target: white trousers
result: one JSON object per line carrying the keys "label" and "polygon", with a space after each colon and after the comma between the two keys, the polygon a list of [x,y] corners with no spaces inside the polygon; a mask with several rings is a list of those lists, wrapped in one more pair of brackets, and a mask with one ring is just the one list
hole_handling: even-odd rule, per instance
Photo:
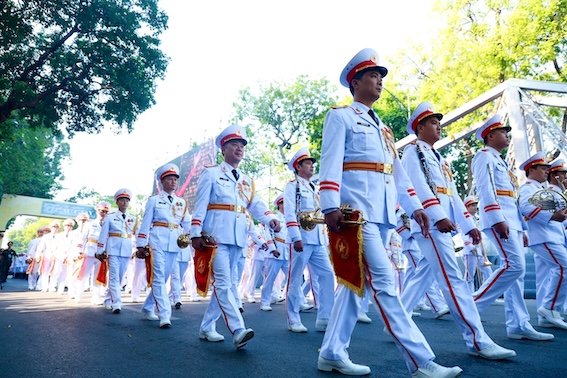
{"label": "white trousers", "polygon": [[298,252],[292,249],[290,256],[290,269],[288,283],[286,307],[287,305],[288,324],[294,324],[302,321],[299,314],[300,306],[304,301],[304,296],[302,290],[303,276],[303,272],[307,264],[309,264],[311,276],[317,276],[317,282],[319,287],[318,294],[318,304],[317,320],[329,319],[332,310],[334,299],[334,273],[330,261],[328,249],[322,245],[317,245],[305,244],[302,252]]}
{"label": "white trousers", "polygon": [[547,309],[562,312],[563,304],[567,298],[567,250],[565,245],[550,243],[543,243],[529,247],[535,252],[534,261],[536,261],[536,301],[538,309],[541,306]]}
{"label": "white trousers", "polygon": [[237,331],[246,327],[239,309],[238,291],[237,288],[243,260],[242,248],[234,245],[219,244],[212,264],[212,268],[211,281],[213,290],[209,304],[205,312],[200,328],[204,332],[210,332],[216,330],[216,322],[222,313],[228,329],[233,334]]}
{"label": "white trousers", "polygon": [[171,287],[169,292],[169,296],[170,302],[174,304],[177,303],[182,303],[181,290],[181,280],[187,270],[188,266],[188,262],[177,261],[173,268],[171,275]]}
{"label": "white trousers", "polygon": [[492,340],[485,332],[477,309],[467,284],[464,280],[455,255],[451,233],[443,233],[437,230],[431,230],[429,239],[419,234],[413,235],[418,243],[421,251],[427,261],[431,273],[428,280],[424,280],[421,292],[413,298],[409,304],[411,310],[415,306],[432,282],[436,278],[449,308],[452,317],[460,331],[468,349],[472,351],[478,351],[486,348],[494,344]]}
{"label": "white trousers", "polygon": [[128,266],[129,257],[123,257],[112,255],[108,255],[108,290],[106,294],[105,303],[111,305],[113,309],[122,308],[121,288],[122,288],[121,284]]}
{"label": "white trousers", "polygon": [[[411,293],[418,290],[417,298],[418,304],[422,302],[423,296],[419,298],[419,294],[422,290],[422,283],[423,277],[429,275],[433,276],[433,274],[429,268],[427,261],[423,256],[420,250],[407,250],[402,252],[406,255],[408,261],[405,281],[402,291],[401,299],[407,312],[412,312],[414,307],[410,307],[413,298]],[[433,315],[445,306],[446,302],[439,289],[436,281],[434,280],[426,289],[424,296],[431,308]]]}
{"label": "white trousers", "polygon": [[177,256],[178,252],[165,251],[157,248],[153,248],[153,278],[151,290],[146,297],[143,306],[142,311],[148,313],[154,312],[154,309],[157,309],[157,314],[160,320],[170,320],[171,316],[171,306],[169,300],[166,282],[170,275],[174,265],[177,261]]}
{"label": "white trousers", "polygon": [[495,246],[500,256],[501,264],[473,295],[477,307],[480,313],[504,293],[504,302],[507,332],[514,333],[529,330],[533,328],[529,323],[530,317],[524,299],[525,252],[523,244],[523,231],[510,230],[507,242],[500,238],[492,228],[483,230],[486,236]]}
{"label": "white trousers", "polygon": [[[280,271],[285,275],[283,280],[287,279],[287,276],[289,268],[289,260],[280,260],[270,258],[272,259],[268,259],[267,268],[267,274],[264,281],[262,286],[261,297],[261,306],[270,306],[274,288],[274,284],[277,277]],[[281,290],[277,290],[278,295]]]}
{"label": "white trousers", "polygon": [[[366,281],[364,290],[369,290],[372,300],[375,304],[377,311],[401,353],[409,371],[413,372],[435,358],[434,354],[425,338],[403,306],[393,287],[393,278],[390,261],[385,248],[389,227],[383,224],[367,223],[363,228],[363,251]],[[340,360],[348,358],[348,348],[353,330],[356,324],[361,305],[362,298],[355,294],[345,286],[340,284],[336,292],[334,305],[320,350],[320,357],[332,360]]]}

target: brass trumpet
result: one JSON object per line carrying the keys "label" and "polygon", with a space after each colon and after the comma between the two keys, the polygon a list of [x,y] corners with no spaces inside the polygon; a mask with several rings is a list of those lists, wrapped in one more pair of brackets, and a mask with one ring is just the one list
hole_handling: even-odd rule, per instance
{"label": "brass trumpet", "polygon": [[177,239],[177,245],[182,249],[186,248],[191,244],[191,240],[190,235],[189,233],[185,234],[181,234]]}
{"label": "brass trumpet", "polygon": [[[321,209],[317,208],[316,210],[312,211],[304,211],[299,214],[299,224],[301,228],[307,231],[311,231],[315,228],[317,224],[325,224],[324,216],[321,212]],[[355,210],[348,205],[341,205],[340,209],[345,219],[341,223],[349,225],[363,225],[367,223],[361,216],[359,220],[350,220]]]}

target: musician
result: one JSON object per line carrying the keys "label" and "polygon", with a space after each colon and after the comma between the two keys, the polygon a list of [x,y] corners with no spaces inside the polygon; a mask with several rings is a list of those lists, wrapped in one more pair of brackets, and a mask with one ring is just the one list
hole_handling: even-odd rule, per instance
{"label": "musician", "polygon": [[[565,182],[567,178],[567,168],[563,159],[557,159],[552,162],[550,167],[548,170],[548,180],[550,188],[564,194],[566,193],[565,188]],[[567,246],[567,220],[563,222],[565,237],[565,243]],[[567,297],[565,301],[560,307],[560,309],[562,306],[564,315],[567,315]],[[543,286],[539,284],[538,279],[537,268],[536,271],[536,287],[540,287]],[[543,323],[545,326],[545,319],[540,319],[540,325]],[[536,295],[537,298],[537,292]]]}
{"label": "musician", "polygon": [[121,290],[123,278],[128,266],[129,261],[132,251],[132,238],[136,233],[138,225],[137,217],[127,212],[132,194],[130,190],[125,188],[120,188],[114,195],[118,211],[108,214],[103,221],[100,234],[97,243],[97,253],[94,255],[103,263],[107,259],[108,267],[108,289],[104,301],[106,309],[112,310],[112,313],[117,314],[121,312],[122,305]]}
{"label": "musician", "polygon": [[221,150],[224,160],[221,164],[204,169],[200,176],[191,227],[192,245],[197,250],[203,250],[205,243],[202,233],[215,237],[218,244],[212,263],[211,281],[213,288],[212,296],[200,327],[199,338],[214,342],[224,340],[224,336],[218,333],[215,325],[222,312],[227,327],[233,336],[233,341],[237,349],[243,348],[254,335],[253,330],[245,327],[244,321],[239,310],[235,284],[239,279],[232,273],[237,271],[239,262],[243,257],[243,251],[247,244],[248,225],[246,215],[247,211],[263,223],[267,224],[277,232],[281,229],[278,220],[256,194],[254,188],[254,181],[238,167],[244,156],[244,148],[247,142],[245,129],[237,125],[231,125],[221,132],[216,139],[216,144]]}
{"label": "musician", "polygon": [[511,128],[502,123],[502,115],[496,114],[485,122],[476,132],[476,138],[484,142],[485,147],[476,153],[472,162],[472,172],[477,186],[480,214],[480,228],[497,249],[502,263],[473,295],[480,313],[503,294],[505,310],[507,334],[510,339],[552,340],[554,335],[536,331],[529,322],[530,318],[523,295],[525,267],[525,248],[527,244],[527,237],[524,232],[527,227],[516,201],[517,193],[517,178],[500,155],[503,149],[507,148],[510,142],[508,135]]}
{"label": "musician", "polygon": [[[189,232],[190,218],[187,212],[187,204],[185,200],[174,193],[178,186],[179,172],[179,167],[171,162],[157,169],[156,177],[161,183],[162,189],[160,193],[149,198],[146,204],[144,215],[137,238],[138,256],[143,256],[146,252],[144,248],[149,245],[151,247],[152,275],[151,289],[144,302],[142,312],[145,318],[149,320],[159,320],[159,328],[169,328],[171,324],[171,309],[166,282],[170,275],[177,260],[180,249],[177,243],[178,236]],[[157,311],[157,316],[154,311],[155,307]]]}
{"label": "musician", "polygon": [[261,305],[260,309],[263,311],[272,311],[270,304],[274,301],[278,302],[281,291],[281,287],[274,288],[278,297],[273,298],[274,287],[274,283],[280,271],[284,274],[284,281],[287,280],[288,270],[289,272],[290,248],[286,243],[287,229],[285,226],[284,209],[284,196],[282,192],[274,201],[274,205],[278,210],[276,215],[282,226],[279,232],[267,231],[271,234],[268,243],[273,242],[274,248],[268,255],[268,264],[266,276],[262,286],[261,297]]}
{"label": "musician", "polygon": [[451,314],[465,341],[470,354],[491,360],[508,358],[517,355],[514,351],[505,349],[494,343],[484,330],[481,320],[466,282],[462,278],[462,274],[457,262],[453,245],[452,234],[457,232],[457,223],[465,236],[469,236],[476,246],[481,240],[481,234],[457,193],[451,169],[448,162],[432,147],[441,138],[441,128],[440,121],[444,115],[436,112],[432,104],[428,102],[422,102],[414,111],[407,124],[406,131],[417,136],[415,144],[408,145],[404,150],[402,162],[406,170],[413,169],[410,177],[418,197],[431,221],[428,238],[423,236],[419,225],[414,221],[411,225],[412,235],[415,239],[433,274],[421,280],[422,290],[407,291],[401,298],[406,309],[415,307],[435,277],[443,293]]}
{"label": "musician", "polygon": [[50,276],[50,271],[55,259],[55,252],[57,245],[56,239],[59,229],[59,221],[52,221],[49,225],[49,231],[45,232],[41,239],[40,243],[37,249],[35,258],[38,265],[38,271],[41,289],[41,292],[47,292],[48,290],[55,293],[56,280]]}
{"label": "musician", "polygon": [[302,148],[295,153],[288,163],[288,168],[296,174],[296,178],[287,184],[284,191],[284,213],[288,232],[286,242],[290,244],[290,269],[286,301],[288,321],[288,329],[293,332],[304,333],[309,330],[301,323],[300,306],[305,301],[302,292],[303,272],[308,263],[313,275],[317,277],[317,281],[319,285],[318,296],[318,309],[315,327],[316,331],[325,331],[333,305],[334,278],[327,248],[328,242],[324,225],[318,224],[311,230],[306,230],[300,227],[298,223],[302,212],[308,211],[312,212],[320,208],[318,190],[311,181],[314,171],[314,164],[316,159],[312,158],[307,148]]}
{"label": "musician", "polygon": [[[349,106],[333,109],[327,113],[323,130],[320,178],[321,208],[330,231],[336,233],[341,232],[343,215],[339,205],[346,204],[360,211],[368,222],[362,227],[362,242],[365,283],[364,290],[369,290],[388,332],[392,334],[409,370],[416,377],[456,377],[463,371],[458,367],[446,368],[433,362],[435,356],[425,338],[402,305],[393,287],[391,267],[385,248],[388,230],[396,225],[395,207],[399,196],[401,204],[423,227],[425,234],[429,228],[429,221],[397,156],[391,131],[379,119],[372,110],[373,103],[379,99],[382,91],[382,80],[389,70],[379,65],[378,55],[374,50],[366,48],[359,52],[346,66],[341,74],[341,84],[349,88],[354,97],[354,102]],[[358,318],[362,299],[341,282],[336,290],[335,301],[319,354],[318,369],[324,371],[336,370],[347,375],[365,375],[371,372],[368,366],[355,364],[350,361],[347,349],[351,341],[351,335]]]}
{"label": "musician", "polygon": [[[567,203],[560,191],[554,191],[548,184],[548,178],[551,165],[545,162],[543,152],[538,152],[521,164],[520,169],[525,171],[527,180],[519,189],[519,203],[520,209],[528,224],[528,234],[529,246],[534,253],[534,259],[536,263],[536,271],[537,293],[536,297],[537,311],[540,325],[567,329],[567,323],[563,321],[560,311],[567,297],[567,250],[564,243],[565,239],[563,223],[566,219]],[[538,195],[549,197],[554,205],[552,209],[544,207],[547,203],[537,200]]]}

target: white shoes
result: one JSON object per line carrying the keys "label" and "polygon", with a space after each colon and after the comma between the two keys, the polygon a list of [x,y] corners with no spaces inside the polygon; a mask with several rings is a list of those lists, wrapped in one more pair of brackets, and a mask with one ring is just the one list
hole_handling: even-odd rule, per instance
{"label": "white shoes", "polygon": [[315,329],[320,332],[325,332],[328,324],[328,319],[319,319],[321,320],[316,320]]}
{"label": "white shoes", "polygon": [[159,318],[155,313],[151,312],[143,312],[143,315],[146,320],[153,321],[158,321],[159,319]]}
{"label": "white shoes", "polygon": [[520,330],[517,332],[508,332],[507,336],[511,339],[521,340],[524,339],[538,341],[546,341],[554,339],[554,335],[549,333],[538,332],[530,326],[530,328],[524,331]]}
{"label": "white shoes", "polygon": [[372,319],[370,318],[369,317],[366,312],[361,312],[358,317],[357,322],[361,323],[368,324],[372,323]]}
{"label": "white shoes", "polygon": [[356,376],[367,375],[371,373],[370,367],[363,365],[355,364],[347,358],[343,360],[329,360],[318,356],[318,370],[330,372],[334,370],[346,375]]}
{"label": "white shoes", "polygon": [[308,303],[302,303],[301,305],[300,303],[300,308],[299,312],[302,312],[307,311],[313,309],[314,306]]}
{"label": "white shoes", "polygon": [[481,357],[490,360],[498,360],[510,358],[516,356],[516,351],[504,348],[494,343],[490,346],[479,351],[474,350],[469,352],[470,355]]}
{"label": "white shoes", "polygon": [[160,319],[159,327],[163,329],[170,328],[171,326],[171,321],[168,319],[162,319],[161,321]]}
{"label": "white shoes", "polygon": [[255,297],[253,296],[248,296],[248,303],[256,303]]}
{"label": "white shoes", "polygon": [[271,306],[267,305],[263,305],[261,306],[260,307],[261,311],[272,311],[272,310]]}
{"label": "white shoes", "polygon": [[295,323],[290,325],[288,325],[288,329],[293,332],[298,333],[307,333],[308,331],[308,329],[300,322]]}
{"label": "white shoes", "polygon": [[199,331],[199,338],[203,340],[206,340],[212,342],[217,342],[224,341],[224,336],[220,334],[215,330],[209,332]]}
{"label": "white shoes", "polygon": [[440,319],[445,315],[449,314],[450,310],[448,306],[445,305],[445,306],[438,310],[434,315],[434,316],[436,319]]}
{"label": "white shoes", "polygon": [[415,306],[414,311],[430,311],[432,310],[430,306],[426,304],[417,304],[419,305]]}
{"label": "white shoes", "polygon": [[233,335],[233,341],[235,345],[237,350],[243,348],[248,342],[248,341],[254,337],[254,332],[252,329],[248,328],[249,329],[242,329],[238,332]]}
{"label": "white shoes", "polygon": [[545,320],[553,326],[554,326],[561,329],[567,329],[567,324],[563,319],[558,311],[551,310],[547,309],[542,306],[543,307],[539,307],[537,311],[538,315],[542,316]]}
{"label": "white shoes", "polygon": [[429,361],[422,367],[412,373],[412,377],[417,378],[452,378],[460,376],[462,372],[461,368],[457,366],[453,367],[446,367],[439,365],[432,361]]}
{"label": "white shoes", "polygon": [[121,308],[119,307],[115,307],[117,308],[113,308],[112,311],[113,314],[120,314],[121,310]]}
{"label": "white shoes", "polygon": [[279,297],[272,297],[271,300],[271,304],[281,303],[281,302],[285,301],[285,297],[281,296]]}

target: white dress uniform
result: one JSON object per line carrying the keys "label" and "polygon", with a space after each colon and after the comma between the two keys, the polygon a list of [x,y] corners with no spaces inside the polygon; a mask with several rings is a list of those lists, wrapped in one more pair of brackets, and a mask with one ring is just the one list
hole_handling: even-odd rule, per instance
{"label": "white dress uniform", "polygon": [[[517,188],[515,182],[515,177],[496,149],[488,146],[477,152],[472,162],[472,171],[477,187],[477,193],[479,200],[479,208],[480,226],[487,238],[496,246],[502,263],[473,295],[477,307],[480,313],[504,293],[504,300],[507,332],[509,336],[520,334],[524,332],[535,332],[529,322],[530,318],[523,295],[525,267],[525,248],[523,244],[523,233],[527,226],[519,209],[516,199]],[[498,127],[503,128],[498,113],[477,131],[477,139],[482,140],[488,132]],[[508,239],[501,239],[492,227],[499,222],[506,222],[510,230]]]}
{"label": "white dress uniform", "polygon": [[[160,323],[170,321],[171,315],[171,309],[166,282],[170,275],[177,260],[180,249],[177,243],[178,236],[189,232],[190,217],[187,211],[187,205],[184,199],[174,194],[169,195],[163,191],[157,195],[150,197],[147,201],[143,219],[137,238],[137,247],[144,247],[149,244],[152,248],[153,268],[153,280],[151,290],[146,297],[143,305],[142,312],[148,314],[153,314],[156,307]],[[157,174],[160,179],[169,174],[178,174],[179,170],[176,165],[170,173],[166,169],[169,165],[163,167]]]}
{"label": "white dress uniform", "polygon": [[51,230],[52,231],[42,236],[41,240],[36,253],[36,261],[40,266],[38,271],[39,275],[41,290],[42,292],[46,292],[49,290],[55,292],[56,280],[51,278],[50,274],[55,258],[55,251],[57,247],[56,237],[59,228],[57,222],[57,228],[53,227],[53,222],[50,226]]}
{"label": "white dress uniform", "polygon": [[[275,257],[272,250],[268,255],[268,263],[267,274],[262,287],[261,298],[261,308],[269,309],[271,303],[278,300],[281,291],[281,287],[274,288],[274,283],[280,271],[284,274],[284,281],[287,280],[288,270],[289,272],[290,246],[286,243],[287,229],[285,226],[285,221],[284,214],[278,211],[276,215],[282,226],[279,232],[274,232],[271,240],[275,248],[279,253],[279,257]],[[274,299],[274,293],[278,294]],[[283,202],[283,195],[281,199]]]}
{"label": "white dress uniform", "polygon": [[[114,313],[118,313],[122,310],[121,284],[128,266],[128,263],[132,253],[132,239],[136,234],[138,225],[138,221],[136,217],[128,212],[124,213],[118,211],[108,214],[103,222],[100,234],[97,242],[98,254],[101,254],[106,251],[108,262],[108,291],[104,300],[106,306],[111,306]],[[114,199],[120,198],[118,192]]]}
{"label": "white dress uniform", "polygon": [[200,332],[213,332],[218,318],[222,314],[228,329],[232,334],[246,327],[239,309],[239,301],[237,293],[238,279],[238,264],[244,258],[243,251],[247,246],[248,224],[245,212],[249,211],[253,217],[267,224],[275,218],[272,213],[255,193],[252,179],[237,168],[238,181],[231,172],[234,168],[224,161],[219,165],[204,169],[199,180],[191,228],[191,237],[197,237],[203,233],[216,237],[218,245],[212,264],[211,278],[213,290],[212,296],[200,327]]}
{"label": "white dress uniform", "polygon": [[245,273],[243,273],[242,281],[240,284],[241,288],[240,295],[247,298],[249,303],[255,303],[255,292],[257,284],[265,267],[266,251],[263,246],[267,246],[267,242],[264,237],[262,228],[258,226],[251,224],[250,237],[250,247],[252,251],[251,255],[247,260],[247,264],[248,266]]}
{"label": "white dress uniform", "polygon": [[[410,176],[418,197],[431,221],[429,238],[425,238],[421,233],[421,228],[414,220],[411,224],[412,235],[416,240],[423,255],[427,261],[433,275],[429,275],[429,280],[421,279],[421,290],[414,290],[404,293],[402,300],[407,309],[413,309],[436,278],[449,308],[451,315],[460,331],[469,351],[474,353],[485,349],[495,344],[484,330],[480,317],[467,284],[464,280],[455,255],[451,233],[444,233],[438,230],[435,224],[439,221],[447,218],[459,225],[465,235],[476,227],[457,192],[448,162],[427,143],[418,139],[415,144],[407,146],[404,151],[402,162],[405,168],[415,173]],[[438,113],[433,113],[433,106],[428,103],[422,103],[414,112],[408,123],[408,129],[412,134],[420,120],[432,116],[442,116]],[[436,189],[435,194],[430,187],[421,164],[426,164],[433,184]],[[420,158],[418,151],[422,152],[425,163]]]}
{"label": "white dress uniform", "polygon": [[[402,305],[398,296],[393,289],[391,267],[385,248],[388,230],[395,227],[397,222],[395,212],[398,196],[402,206],[411,214],[422,207],[407,175],[396,154],[391,132],[382,122],[376,123],[368,113],[370,109],[362,103],[354,102],[348,107],[333,109],[327,113],[324,126],[320,170],[320,185],[321,209],[325,212],[339,208],[341,204],[348,204],[354,209],[360,210],[368,223],[363,226],[363,255],[366,279],[365,290],[370,290],[380,316],[401,352],[409,371],[412,372],[433,360],[435,356],[425,338]],[[334,305],[320,351],[320,357],[329,360],[343,360],[348,358],[347,348],[360,311],[361,299],[344,285],[339,285],[336,292]],[[350,169],[348,163],[353,165],[362,162],[360,170]]]}
{"label": "white dress uniform", "polygon": [[177,263],[173,267],[170,277],[170,286],[169,295],[170,303],[174,304],[178,310],[180,306],[183,303],[181,294],[182,280],[184,277],[188,268],[189,264],[193,257],[192,256],[191,247],[189,246],[185,248],[180,248],[177,258]]}
{"label": "white dress uniform", "polygon": [[38,277],[38,264],[35,259],[37,249],[41,240],[41,237],[37,237],[32,239],[28,245],[27,251],[25,256],[27,260],[32,260],[33,266],[29,269],[28,278],[28,290],[35,290],[37,285]]}
{"label": "white dress uniform", "polygon": [[[538,191],[546,189],[554,190],[558,193],[550,191],[545,192],[552,195],[560,206],[565,206],[565,200],[560,197],[561,190],[555,186],[548,185],[547,180],[541,183],[528,178],[519,191],[519,203],[520,209],[528,224],[528,234],[529,246],[538,258],[537,280],[539,284],[537,288],[536,302],[539,314],[540,307],[557,313],[558,317],[567,296],[567,250],[564,243],[564,230],[562,222],[556,221],[551,219],[555,210],[543,210],[541,205],[536,206],[530,202],[530,198]],[[535,155],[540,158],[543,163],[543,152],[541,156]]]}
{"label": "white dress uniform", "polygon": [[[302,292],[303,274],[305,268],[309,263],[310,276],[316,276],[319,288],[317,301],[318,307],[316,329],[320,331],[324,331],[332,310],[334,299],[334,275],[330,260],[327,246],[328,242],[325,225],[317,224],[313,230],[307,231],[298,226],[298,214],[305,211],[314,211],[320,208],[318,190],[311,182],[298,176],[287,184],[284,191],[284,209],[287,231],[286,241],[291,247],[289,275],[286,300],[288,323],[290,327],[301,322],[300,312],[300,305],[304,303],[305,298]],[[290,161],[290,164],[297,163],[301,160],[310,158],[307,150],[303,149],[298,151]],[[296,252],[292,244],[297,241],[303,241],[303,252]]]}
{"label": "white dress uniform", "polygon": [[68,259],[71,248],[73,244],[73,239],[72,228],[65,228],[63,232],[57,234],[56,241],[57,246],[55,250],[54,257],[55,257],[52,268],[50,272],[51,277],[50,282],[50,291],[56,287],[57,287],[57,294],[63,294],[66,286],[69,260]]}

